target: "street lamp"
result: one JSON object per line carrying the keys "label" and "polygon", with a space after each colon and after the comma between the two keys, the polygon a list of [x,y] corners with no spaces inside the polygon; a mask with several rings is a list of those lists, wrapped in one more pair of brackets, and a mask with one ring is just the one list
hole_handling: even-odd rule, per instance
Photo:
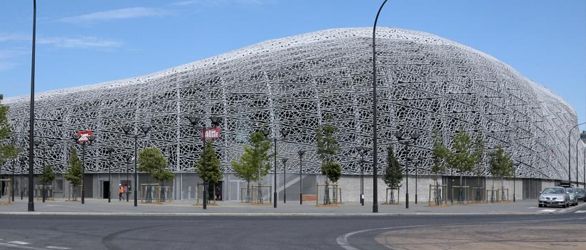
{"label": "street lamp", "polygon": [[[206,132],[209,128],[205,126],[201,126],[200,122],[200,118],[194,115],[193,115],[186,116],[190,123],[194,128],[194,129],[199,130],[201,129],[202,135],[201,134],[202,142],[202,156],[203,154],[203,150],[205,149],[206,137]],[[208,193],[207,188],[208,184],[206,180],[202,177],[204,189],[203,192],[203,205],[202,207],[204,210],[207,209],[208,197]],[[212,116],[210,118],[213,128],[217,127],[222,119],[220,117]]]}
{"label": "street lamp", "polygon": [[[276,189],[277,185],[277,139],[276,135],[273,139],[274,143],[274,175],[273,202],[273,207],[276,208],[277,208],[277,193]],[[282,139],[283,141],[289,133],[289,131],[285,130],[281,130],[280,132]]]}
{"label": "street lamp", "polygon": [[28,197],[28,211],[34,211],[34,191],[32,187],[34,186],[34,119],[35,115],[34,111],[35,97],[35,58],[36,36],[36,0],[33,0],[33,27],[32,46],[31,69],[31,86],[30,105],[29,128],[29,175],[28,184],[29,188]]}
{"label": "street lamp", "polygon": [[286,203],[286,168],[287,170],[286,164],[288,160],[288,158],[283,158],[281,159],[283,166],[283,199],[284,203]]}
{"label": "street lamp", "polygon": [[568,133],[568,184],[571,185],[571,133],[573,129],[581,125],[586,124],[586,122],[585,122],[574,125],[572,128],[571,127]]}
{"label": "street lamp", "polygon": [[359,196],[361,206],[364,206],[364,163],[366,162],[364,158],[367,152],[368,148],[364,147],[358,147],[357,149],[359,154],[360,154],[361,159],[360,160],[360,169],[361,173],[360,178],[360,198]]}
{"label": "street lamp", "polygon": [[304,204],[303,203],[303,193],[302,188],[303,184],[302,175],[302,170],[303,166],[302,163],[302,158],[306,151],[304,150],[299,150],[298,152],[300,165],[299,170],[299,182],[300,184],[299,189],[299,193],[300,205]]}
{"label": "street lamp", "polygon": [[85,184],[84,180],[85,172],[85,162],[86,164],[85,157],[86,145],[91,145],[95,139],[95,135],[91,134],[85,138],[87,139],[82,139],[82,135],[78,132],[73,135],[73,139],[77,144],[81,144],[82,146],[82,160],[81,187],[81,204],[85,204],[85,190],[84,186]]}
{"label": "street lamp", "polygon": [[377,123],[377,107],[376,84],[377,84],[376,77],[376,48],[375,44],[376,38],[376,28],[379,16],[381,11],[385,4],[386,4],[387,0],[384,0],[379,9],[376,15],[373,27],[373,41],[372,39],[373,47],[372,45],[373,53],[372,55],[373,59],[373,77],[372,92],[373,104],[372,108],[373,116],[373,174],[373,204],[372,213],[378,213],[378,202],[377,191],[378,193],[377,184]]}
{"label": "street lamp", "polygon": [[128,188],[130,188],[129,183],[129,166],[132,162],[132,156],[128,155],[126,158],[126,181],[125,185],[126,197],[126,201],[129,202],[129,195]]}
{"label": "street lamp", "polygon": [[[419,135],[418,133],[415,133],[409,137],[405,137],[399,132],[395,133],[395,135],[399,143],[404,144],[407,148],[407,150],[409,150],[411,145],[418,139]],[[405,197],[406,203],[406,209],[410,208],[409,207],[409,186],[408,182],[409,178],[408,169],[408,162],[411,160],[408,156],[406,163],[404,164],[405,166],[405,170],[406,190],[406,199]],[[417,194],[415,197],[416,201],[417,199]]]}
{"label": "street lamp", "polygon": [[[111,183],[111,164],[112,163],[108,162],[108,184],[109,182],[108,189],[108,203],[112,202],[111,201],[111,190],[112,192]],[[108,155],[108,160],[111,161],[111,156],[114,151],[114,149],[110,147],[108,147],[107,149],[106,147],[106,152]]]}
{"label": "street lamp", "polygon": [[[138,198],[137,193],[138,185],[137,160],[137,140],[139,135],[138,131],[135,131],[132,126],[127,125],[122,127],[122,129],[127,137],[128,136],[135,138],[134,139],[134,191],[133,189],[134,195],[134,206],[137,207],[138,201],[137,203]],[[144,125],[140,127],[140,129],[144,136],[148,136],[147,135],[151,128],[151,126],[145,125]]]}

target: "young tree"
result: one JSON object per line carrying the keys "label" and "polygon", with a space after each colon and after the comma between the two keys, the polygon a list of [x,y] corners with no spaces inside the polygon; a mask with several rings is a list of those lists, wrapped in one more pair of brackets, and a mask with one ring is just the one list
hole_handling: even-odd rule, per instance
{"label": "young tree", "polygon": [[334,136],[337,131],[336,127],[328,123],[321,125],[316,131],[317,143],[317,154],[321,161],[321,170],[322,174],[326,175],[325,200],[325,204],[330,204],[329,193],[329,181],[336,183],[341,175],[341,167],[335,158],[337,154],[339,149],[339,145],[337,141]]}
{"label": "young tree", "polygon": [[450,151],[443,143],[442,137],[436,132],[434,135],[434,143],[432,153],[433,164],[430,171],[434,174],[434,179],[436,188],[435,189],[435,199],[436,205],[440,205],[440,192],[439,188],[438,179],[440,173],[444,173],[447,167],[447,160],[450,154]]}
{"label": "young tree", "polygon": [[[387,165],[384,176],[384,181],[389,188],[394,189],[398,189],[403,177],[402,170],[400,165],[394,154],[393,148],[390,145],[387,150]],[[394,200],[394,195],[391,191],[391,200]]]}
{"label": "young tree", "polygon": [[52,183],[55,178],[55,173],[54,175],[53,167],[50,165],[48,165],[43,168],[43,172],[40,178],[40,181],[43,186],[43,192],[42,197],[43,195],[43,202],[46,198],[46,194],[47,196],[46,190],[46,186]]}
{"label": "young tree", "polygon": [[[482,140],[478,137],[474,142],[467,133],[463,131],[459,131],[453,138],[452,143],[452,148],[450,153],[448,156],[447,161],[450,167],[460,172],[460,185],[462,185],[463,174],[472,171],[476,165],[480,162],[482,156],[483,150]],[[463,194],[462,189],[460,189],[460,198],[464,198],[462,196]]]}
{"label": "young tree", "polygon": [[172,172],[167,168],[167,160],[160,150],[155,147],[148,147],[141,150],[139,154],[138,170],[148,173],[154,179],[160,183],[164,185],[166,181],[172,180],[174,176]]}
{"label": "young tree", "polygon": [[[78,157],[77,155],[76,148],[72,146],[70,150],[70,153],[68,163],[69,166],[66,173],[65,174],[64,178],[68,181],[70,182],[74,189],[75,189],[81,184],[82,178],[82,171],[81,162]],[[76,200],[75,192],[71,192],[73,193],[73,199]]]}
{"label": "young tree", "polygon": [[0,167],[4,165],[8,161],[15,158],[18,154],[17,146],[5,143],[7,139],[11,137],[11,133],[12,133],[10,125],[7,118],[8,112],[8,106],[1,104],[2,99],[2,95],[0,93]]}
{"label": "young tree", "polygon": [[[222,178],[223,174],[220,168],[220,161],[214,148],[211,142],[206,142],[201,156],[197,163],[195,165],[196,170],[201,179],[206,183],[211,183],[215,186]],[[215,197],[215,187],[213,193]]]}
{"label": "young tree", "polygon": [[267,175],[270,168],[268,152],[271,146],[271,143],[262,132],[258,131],[252,133],[249,139],[250,145],[244,145],[244,152],[238,162],[233,160],[231,164],[237,176],[247,181],[247,198],[250,202],[250,181],[259,181],[266,175]]}
{"label": "young tree", "polygon": [[[501,181],[501,193],[502,191],[501,199],[504,195],[504,187],[503,178],[511,176],[513,173],[513,163],[509,155],[508,155],[499,145],[496,150],[491,154],[490,165],[490,173],[496,177],[500,177]],[[493,183],[493,191],[494,189],[494,181]]]}

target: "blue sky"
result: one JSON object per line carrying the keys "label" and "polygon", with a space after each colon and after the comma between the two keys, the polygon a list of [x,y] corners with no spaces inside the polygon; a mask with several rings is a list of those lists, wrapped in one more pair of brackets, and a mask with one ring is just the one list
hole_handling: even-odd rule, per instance
{"label": "blue sky", "polygon": [[[37,91],[42,91],[102,82],[142,75],[219,54],[270,39],[330,28],[371,26],[381,0],[143,0],[38,0]],[[580,121],[586,121],[586,0],[390,0],[381,15],[378,25],[425,31],[456,41],[487,53],[510,65],[522,74],[558,94],[577,110]],[[30,51],[32,8],[32,0],[1,0],[0,5],[0,92],[7,96],[27,95],[30,90]]]}

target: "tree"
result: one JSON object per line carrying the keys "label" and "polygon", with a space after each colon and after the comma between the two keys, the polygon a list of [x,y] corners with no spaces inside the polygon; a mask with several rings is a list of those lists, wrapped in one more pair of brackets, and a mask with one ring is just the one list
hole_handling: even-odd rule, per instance
{"label": "tree", "polygon": [[337,131],[336,127],[328,123],[321,125],[316,131],[317,143],[317,154],[321,161],[321,170],[322,174],[326,175],[325,198],[324,196],[325,204],[330,204],[329,193],[329,181],[336,183],[341,175],[341,166],[335,159],[339,149],[339,145],[337,141],[334,136]]}
{"label": "tree", "polygon": [[[462,182],[463,174],[472,171],[476,165],[480,162],[483,152],[483,143],[481,137],[477,137],[474,142],[467,133],[463,131],[458,131],[452,140],[452,147],[447,159],[450,168],[457,170],[460,174],[460,186],[464,185]],[[460,189],[460,198],[464,198],[462,196],[463,194],[462,189]]]}
{"label": "tree", "polygon": [[43,202],[46,198],[46,186],[52,183],[55,178],[55,173],[54,175],[53,167],[50,165],[48,165],[43,168],[43,172],[40,178],[40,181],[43,186]]}
{"label": "tree", "polygon": [[[223,174],[220,168],[220,161],[214,148],[211,142],[206,142],[201,156],[199,160],[195,165],[196,170],[201,179],[206,183],[211,183],[215,186],[222,178]],[[215,188],[213,193],[215,197]]]}
{"label": "tree", "polygon": [[[490,165],[490,173],[496,177],[500,177],[501,181],[501,190],[502,194],[501,198],[504,197],[504,187],[503,178],[511,176],[513,173],[513,163],[509,155],[508,155],[499,145],[496,150],[491,154]],[[494,181],[493,183],[493,191],[494,189]]]}
{"label": "tree", "polygon": [[138,170],[148,173],[154,179],[160,183],[164,185],[166,181],[172,180],[174,176],[172,172],[167,168],[167,160],[160,150],[155,147],[148,147],[141,150],[139,154]]}
{"label": "tree", "polygon": [[393,148],[389,145],[387,152],[387,166],[385,170],[384,181],[389,188],[396,189],[398,188],[402,180],[403,176],[401,167],[399,162],[396,158],[394,154]]}
{"label": "tree", "polygon": [[266,175],[267,175],[270,168],[268,152],[271,146],[271,143],[261,131],[251,133],[249,139],[250,145],[245,145],[243,154],[238,161],[232,161],[231,164],[237,176],[247,181],[247,198],[250,202],[250,181],[259,181]]}
{"label": "tree", "polygon": [[[82,178],[82,171],[81,162],[78,157],[77,154],[76,148],[72,146],[70,150],[70,153],[68,163],[69,166],[66,173],[64,177],[67,181],[69,181],[74,188],[76,188],[81,184]],[[74,191],[73,198],[76,201],[76,197]]]}
{"label": "tree", "polygon": [[[8,107],[0,103],[0,163],[0,167],[4,165],[8,161],[15,158],[18,155],[19,149],[14,145],[4,143],[9,140],[6,140],[11,137],[12,132],[11,127],[7,118],[8,112]],[[2,101],[2,96],[0,93],[0,102]]]}

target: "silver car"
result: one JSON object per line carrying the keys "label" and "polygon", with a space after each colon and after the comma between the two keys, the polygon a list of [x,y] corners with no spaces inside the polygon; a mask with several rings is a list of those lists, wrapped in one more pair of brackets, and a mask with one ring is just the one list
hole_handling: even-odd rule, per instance
{"label": "silver car", "polygon": [[568,194],[570,198],[570,202],[572,206],[577,205],[578,205],[577,193],[573,187],[566,187],[565,189]]}
{"label": "silver car", "polygon": [[565,207],[569,207],[571,202],[568,192],[566,192],[565,188],[561,187],[552,187],[550,188],[545,188],[540,194],[538,201],[538,207],[557,206]]}

